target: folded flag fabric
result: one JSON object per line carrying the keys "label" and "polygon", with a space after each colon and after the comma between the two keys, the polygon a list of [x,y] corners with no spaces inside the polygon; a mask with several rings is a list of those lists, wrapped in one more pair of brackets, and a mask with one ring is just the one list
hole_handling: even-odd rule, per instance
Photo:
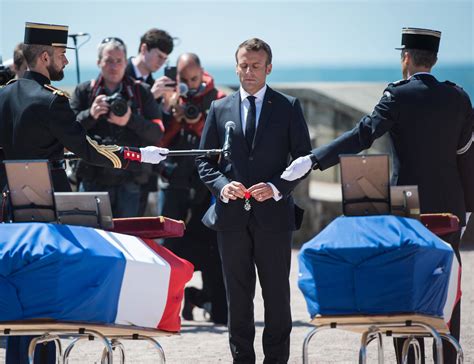
{"label": "folded flag fabric", "polygon": [[417,313],[442,317],[449,322],[454,306],[460,296],[460,267],[451,246],[429,231],[417,220],[387,215],[360,217],[340,217],[336,219],[310,241],[304,244],[299,254],[299,287],[303,293],[311,317],[318,315],[346,315]]}
{"label": "folded flag fabric", "polygon": [[153,250],[154,241],[145,241],[134,236],[85,227],[39,223],[0,224],[0,310],[0,321],[26,320],[42,318],[63,321],[76,321],[96,323],[133,325],[170,331],[180,331],[179,311],[185,283],[191,279],[193,271],[192,264],[176,256],[162,247]]}

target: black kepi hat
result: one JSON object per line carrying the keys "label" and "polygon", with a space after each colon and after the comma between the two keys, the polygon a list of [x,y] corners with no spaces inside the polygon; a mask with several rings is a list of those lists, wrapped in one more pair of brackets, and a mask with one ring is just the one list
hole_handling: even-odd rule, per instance
{"label": "black kepi hat", "polygon": [[68,33],[68,26],[48,24],[35,23],[29,22],[25,22],[25,29],[24,44],[39,45],[45,45],[57,47],[63,47],[71,49],[75,49],[72,47],[67,47]]}
{"label": "black kepi hat", "polygon": [[401,43],[403,47],[395,49],[415,49],[431,51],[437,53],[439,49],[440,40],[441,36],[441,32],[435,30],[416,28],[412,28],[408,27],[402,29],[402,38]]}

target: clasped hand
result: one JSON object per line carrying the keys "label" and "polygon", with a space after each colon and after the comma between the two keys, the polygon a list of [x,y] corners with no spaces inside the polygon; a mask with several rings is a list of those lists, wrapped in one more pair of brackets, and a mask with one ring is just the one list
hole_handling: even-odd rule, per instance
{"label": "clasped hand", "polygon": [[274,194],[273,190],[269,184],[261,182],[252,186],[247,189],[241,182],[233,181],[224,186],[222,193],[222,197],[226,198],[230,200],[235,200],[244,198],[247,191],[256,201],[262,202],[272,198]]}

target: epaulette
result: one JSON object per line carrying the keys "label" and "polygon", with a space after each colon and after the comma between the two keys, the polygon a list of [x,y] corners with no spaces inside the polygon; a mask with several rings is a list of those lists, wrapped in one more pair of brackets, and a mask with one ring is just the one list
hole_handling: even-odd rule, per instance
{"label": "epaulette", "polygon": [[460,88],[462,88],[462,87],[451,81],[447,80],[443,82],[446,84],[452,86],[456,86]]}
{"label": "epaulette", "polygon": [[70,95],[65,91],[59,89],[55,87],[50,84],[44,84],[43,86],[54,94],[56,95],[65,97],[69,99],[70,97]]}
{"label": "epaulette", "polygon": [[395,87],[405,84],[409,82],[410,81],[406,79],[403,79],[396,81],[389,84],[388,86],[391,86]]}

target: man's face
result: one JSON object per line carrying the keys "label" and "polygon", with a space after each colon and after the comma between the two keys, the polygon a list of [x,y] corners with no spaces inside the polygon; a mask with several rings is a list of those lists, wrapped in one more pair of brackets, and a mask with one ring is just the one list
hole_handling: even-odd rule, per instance
{"label": "man's face", "polygon": [[148,49],[146,45],[144,45],[146,44],[142,45],[143,49],[145,64],[148,69],[150,73],[154,72],[161,68],[164,65],[168,58],[168,55],[164,52],[157,48],[153,48],[149,50]]}
{"label": "man's face", "polygon": [[199,66],[194,64],[190,64],[182,68],[178,64],[178,81],[186,84],[190,90],[193,89],[197,90],[201,86],[203,77],[203,69]]}
{"label": "man's face", "polygon": [[271,73],[272,65],[270,64],[266,64],[267,60],[267,56],[266,52],[262,50],[256,51],[249,51],[243,48],[240,48],[237,54],[237,61],[236,72],[239,78],[241,85],[246,92],[253,94],[260,90],[266,84],[266,76]]}
{"label": "man's face", "polygon": [[105,82],[113,84],[117,84],[121,82],[123,78],[125,73],[126,63],[126,57],[124,51],[120,49],[106,48],[103,50],[101,59],[98,63],[100,69]]}
{"label": "man's face", "polygon": [[50,80],[55,81],[59,81],[63,79],[64,75],[63,68],[69,63],[67,59],[65,54],[66,52],[66,48],[60,47],[53,47],[53,54],[47,67],[48,73],[49,71]]}

